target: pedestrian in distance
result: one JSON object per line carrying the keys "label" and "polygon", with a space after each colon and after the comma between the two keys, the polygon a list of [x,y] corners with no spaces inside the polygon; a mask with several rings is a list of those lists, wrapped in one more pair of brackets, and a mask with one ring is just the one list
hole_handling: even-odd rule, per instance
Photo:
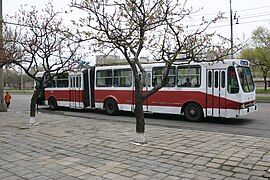
{"label": "pedestrian in distance", "polygon": [[10,101],[12,97],[11,96],[9,93],[9,91],[7,91],[4,97],[4,100],[7,106],[8,109],[10,105]]}

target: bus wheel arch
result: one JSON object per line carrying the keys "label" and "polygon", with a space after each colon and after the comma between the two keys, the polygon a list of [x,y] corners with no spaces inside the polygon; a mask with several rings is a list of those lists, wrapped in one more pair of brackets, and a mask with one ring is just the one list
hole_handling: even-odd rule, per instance
{"label": "bus wheel arch", "polygon": [[49,96],[48,102],[49,108],[52,110],[56,110],[58,106],[57,101],[55,97],[51,96],[50,98]]}
{"label": "bus wheel arch", "polygon": [[119,110],[118,104],[116,99],[111,97],[109,97],[105,99],[104,103],[103,107],[104,105],[105,112],[109,115],[117,115]]}
{"label": "bus wheel arch", "polygon": [[186,102],[183,106],[181,110],[181,114],[184,114],[185,118],[189,121],[197,122],[202,120],[204,116],[203,108],[202,108],[200,104],[194,101],[188,101],[190,102]]}

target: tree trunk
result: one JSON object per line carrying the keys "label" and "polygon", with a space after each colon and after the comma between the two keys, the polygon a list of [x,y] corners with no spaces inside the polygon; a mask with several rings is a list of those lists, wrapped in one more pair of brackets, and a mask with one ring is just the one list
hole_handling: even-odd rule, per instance
{"label": "tree trunk", "polygon": [[30,112],[30,117],[28,123],[30,125],[35,125],[37,124],[35,119],[36,111],[37,100],[40,92],[40,89],[36,89],[33,94],[32,99],[31,97]]}
{"label": "tree trunk", "polygon": [[264,90],[267,91],[267,76],[262,77],[264,78]]}
{"label": "tree trunk", "polygon": [[139,144],[141,145],[146,143],[145,136],[144,131],[145,133],[145,121],[143,111],[143,105],[142,90],[142,86],[141,79],[140,75],[136,75],[138,76],[135,76],[135,109],[136,127],[136,132],[135,136],[134,141],[135,144]]}

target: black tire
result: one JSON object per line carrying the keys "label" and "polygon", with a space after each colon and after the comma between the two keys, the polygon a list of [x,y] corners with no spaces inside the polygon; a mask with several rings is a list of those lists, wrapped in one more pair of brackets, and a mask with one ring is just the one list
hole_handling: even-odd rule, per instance
{"label": "black tire", "polygon": [[197,121],[201,121],[203,117],[203,112],[201,107],[196,103],[190,103],[188,104],[187,104],[184,110],[184,115],[187,120],[190,121],[196,122]]}
{"label": "black tire", "polygon": [[58,106],[57,103],[56,99],[54,98],[50,98],[48,104],[50,109],[52,110],[56,110]]}
{"label": "black tire", "polygon": [[114,100],[110,98],[106,100],[104,104],[105,112],[109,115],[116,115],[118,112],[118,106],[115,100]]}

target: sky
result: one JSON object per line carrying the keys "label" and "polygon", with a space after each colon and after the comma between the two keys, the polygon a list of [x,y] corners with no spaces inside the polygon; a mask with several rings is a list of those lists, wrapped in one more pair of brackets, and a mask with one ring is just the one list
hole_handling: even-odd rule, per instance
{"label": "sky", "polygon": [[[251,36],[252,31],[259,26],[264,26],[270,29],[270,0],[231,0],[233,15],[236,14],[236,18],[238,18],[238,24],[237,19],[233,20],[233,35],[234,39],[248,40]],[[226,37],[230,38],[230,21],[229,17],[230,5],[230,0],[187,0],[187,7],[192,7],[195,11],[199,10],[192,18],[185,22],[186,23],[190,24],[190,26],[196,28],[200,21],[203,15],[205,19],[212,19],[216,16],[218,12],[224,12],[224,16],[228,19],[224,19],[217,23],[212,25],[209,29],[209,31],[214,32],[221,34]],[[20,7],[20,5],[28,4],[29,8],[31,6],[42,7],[48,0],[39,1],[41,0],[3,0],[3,15],[7,14],[11,15],[15,13]],[[55,6],[60,9],[66,7],[70,0],[51,0]]]}

